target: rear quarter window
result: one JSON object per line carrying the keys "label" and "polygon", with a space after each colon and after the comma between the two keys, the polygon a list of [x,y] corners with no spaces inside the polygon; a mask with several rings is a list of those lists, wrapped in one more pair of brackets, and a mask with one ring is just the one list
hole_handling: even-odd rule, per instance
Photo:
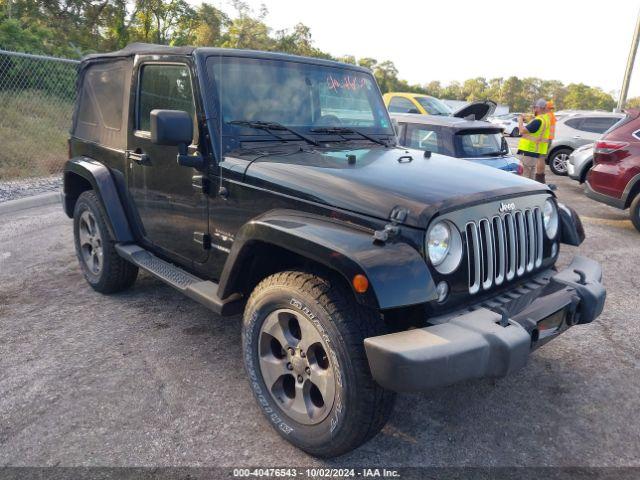
{"label": "rear quarter window", "polygon": [[610,128],[620,120],[616,117],[586,117],[583,118],[579,129],[583,131],[602,134]]}
{"label": "rear quarter window", "polygon": [[73,134],[78,138],[110,147],[121,149],[125,148],[126,140],[126,129],[128,109],[129,86],[131,77],[131,64],[127,61],[122,60],[89,65],[81,76],[81,86],[78,96],[77,111]]}

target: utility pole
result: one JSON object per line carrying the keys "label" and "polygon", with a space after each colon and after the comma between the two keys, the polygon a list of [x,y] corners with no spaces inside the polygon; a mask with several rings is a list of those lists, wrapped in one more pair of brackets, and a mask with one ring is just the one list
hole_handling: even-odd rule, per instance
{"label": "utility pole", "polygon": [[639,12],[629,54],[624,77],[619,99],[618,101],[617,110],[621,111],[624,107],[626,103],[630,79],[632,72],[638,47],[638,43],[640,38],[640,12]]}

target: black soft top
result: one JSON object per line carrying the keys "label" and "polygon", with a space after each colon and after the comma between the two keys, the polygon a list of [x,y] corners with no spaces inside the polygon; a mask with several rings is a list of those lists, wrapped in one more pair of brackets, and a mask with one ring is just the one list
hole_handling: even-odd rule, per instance
{"label": "black soft top", "polygon": [[144,43],[131,43],[122,49],[117,51],[102,53],[96,53],[85,56],[82,60],[84,62],[100,59],[121,58],[134,56],[140,54],[144,55],[163,54],[190,55],[194,52],[195,47],[190,46],[178,47],[174,47],[163,45]]}
{"label": "black soft top", "polygon": [[282,53],[253,50],[222,48],[185,46],[175,47],[163,45],[144,43],[132,43],[120,50],[111,52],[90,54],[86,56],[82,59],[81,68],[89,64],[94,62],[114,60],[132,57],[136,55],[200,55],[204,57],[214,55],[235,56],[240,57],[291,61],[337,67],[371,73],[369,69],[356,65],[317,58],[306,57]]}

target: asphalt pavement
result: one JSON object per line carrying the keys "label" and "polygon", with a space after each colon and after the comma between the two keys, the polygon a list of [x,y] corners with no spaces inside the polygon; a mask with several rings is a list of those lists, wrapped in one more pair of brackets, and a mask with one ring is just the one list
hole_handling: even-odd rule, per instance
{"label": "asphalt pavement", "polygon": [[474,381],[421,394],[399,396],[391,421],[377,437],[351,454],[329,461],[314,459],[283,441],[266,422],[255,403],[242,366],[239,317],[221,318],[144,273],[130,291],[106,297],[93,291],[83,280],[74,253],[70,221],[56,204],[0,216],[0,465],[119,466],[455,466],[640,466],[640,279],[640,234],[634,230],[625,213],[587,199],[576,182],[549,174],[548,181],[558,184],[558,197],[581,213],[588,239],[578,248],[564,246],[561,261],[565,265],[572,254],[585,254],[603,263],[608,296],[604,314],[591,325],[577,326],[532,354],[527,367],[504,379]]}

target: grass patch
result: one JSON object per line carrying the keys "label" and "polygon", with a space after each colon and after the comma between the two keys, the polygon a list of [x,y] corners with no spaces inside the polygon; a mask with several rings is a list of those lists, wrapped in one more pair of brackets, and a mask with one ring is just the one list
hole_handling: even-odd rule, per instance
{"label": "grass patch", "polygon": [[21,92],[0,91],[0,180],[42,176],[60,173],[67,158],[67,139],[73,111],[73,101],[50,95],[38,90],[26,90]]}

